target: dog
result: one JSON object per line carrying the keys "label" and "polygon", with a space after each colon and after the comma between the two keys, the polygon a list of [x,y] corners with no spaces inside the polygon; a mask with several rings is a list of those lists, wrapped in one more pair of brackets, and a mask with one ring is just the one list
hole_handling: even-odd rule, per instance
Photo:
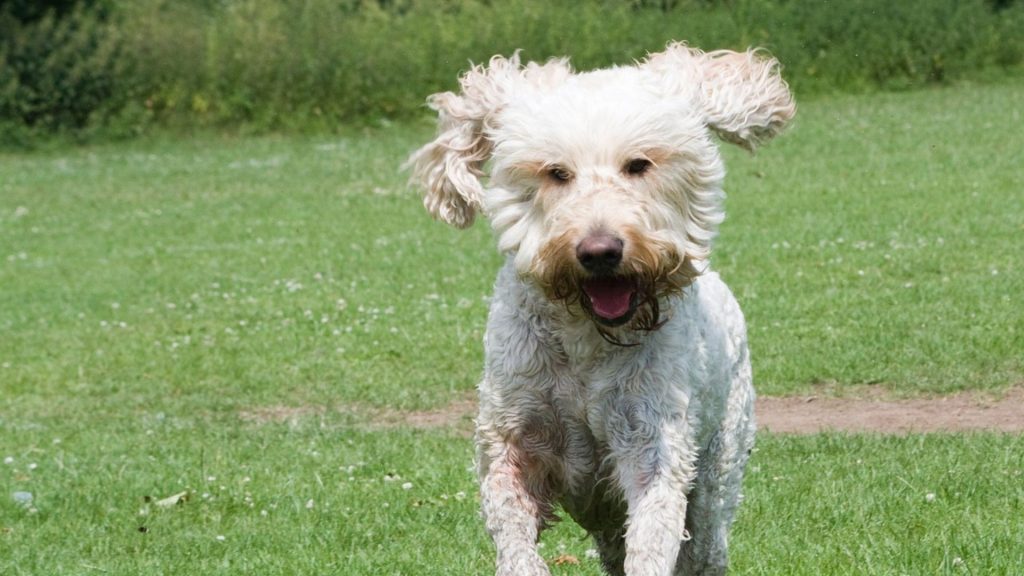
{"label": "dog", "polygon": [[593,537],[604,569],[612,575],[647,576],[725,573],[728,534],[741,497],[742,475],[754,442],[753,390],[744,319],[731,292],[708,264],[712,240],[723,217],[723,163],[713,135],[751,151],[780,132],[794,116],[796,106],[776,60],[756,50],[703,52],[679,42],[633,65],[576,73],[565,58],[522,65],[518,54],[496,57],[460,76],[460,91],[435,94],[427,102],[438,114],[437,138],[413,153],[406,165],[424,192],[424,206],[436,218],[461,229],[470,226],[479,212],[487,216],[506,260],[497,277],[485,335],[485,364],[475,436],[482,514],[496,548],[498,576],[543,576],[551,573],[537,549],[538,536],[562,508]]}

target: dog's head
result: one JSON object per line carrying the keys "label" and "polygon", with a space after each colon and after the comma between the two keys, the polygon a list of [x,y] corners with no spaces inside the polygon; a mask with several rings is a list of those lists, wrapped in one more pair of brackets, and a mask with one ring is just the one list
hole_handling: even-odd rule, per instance
{"label": "dog's head", "polygon": [[[475,67],[461,77],[461,91],[435,94],[428,101],[439,114],[439,136],[412,155],[413,178],[425,188],[425,207],[437,218],[462,229],[470,225],[480,210],[489,217],[503,252],[513,254],[518,274],[540,287],[548,297],[588,313],[605,333],[618,326],[649,329],[659,326],[659,299],[688,285],[702,270],[722,214],[724,168],[713,135],[751,150],[783,129],[796,111],[789,90],[779,75],[778,62],[755,51],[704,53],[681,44],[673,44],[636,65],[576,74],[565,59],[521,66],[518,56],[493,58],[487,67]],[[486,186],[481,182],[489,160],[489,180]]]}

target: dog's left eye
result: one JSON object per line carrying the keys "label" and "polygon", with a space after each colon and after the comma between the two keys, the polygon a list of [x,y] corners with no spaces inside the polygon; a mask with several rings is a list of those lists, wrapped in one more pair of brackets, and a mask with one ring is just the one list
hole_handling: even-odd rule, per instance
{"label": "dog's left eye", "polygon": [[624,170],[627,174],[636,176],[644,174],[652,165],[652,161],[642,158],[630,160],[625,166]]}
{"label": "dog's left eye", "polygon": [[560,183],[568,182],[572,178],[572,174],[567,170],[559,166],[554,166],[548,169],[547,173],[550,178]]}

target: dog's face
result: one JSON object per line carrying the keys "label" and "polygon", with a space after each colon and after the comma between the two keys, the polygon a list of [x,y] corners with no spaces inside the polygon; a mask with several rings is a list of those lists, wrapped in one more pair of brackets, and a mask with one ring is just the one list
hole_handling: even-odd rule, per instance
{"label": "dog's face", "polygon": [[[540,287],[546,295],[588,315],[606,332],[618,327],[653,329],[659,325],[659,300],[689,284],[699,274],[720,220],[724,171],[712,132],[750,149],[779,132],[793,115],[795,106],[773,60],[762,59],[755,53],[722,52],[707,54],[677,44],[637,65],[575,75],[564,59],[521,67],[517,59],[494,58],[486,69],[479,67],[462,76],[462,94],[440,93],[430,100],[440,117],[439,136],[412,156],[414,175],[426,188],[425,205],[436,217],[459,227],[469,226],[478,210],[489,216],[503,252],[513,254],[518,274]],[[485,189],[481,182],[486,161],[490,160],[490,179]]]}
{"label": "dog's face", "polygon": [[517,272],[539,285],[550,298],[577,305],[603,327],[618,327],[636,319],[636,326],[653,327],[658,321],[657,306],[659,297],[685,286],[696,273],[695,263],[706,256],[706,246],[720,217],[719,200],[723,170],[709,130],[685,99],[665,98],[657,77],[635,67],[568,75],[553,85],[527,86],[493,120],[484,133],[493,144],[491,181],[481,202],[498,235],[500,250],[514,253]]}

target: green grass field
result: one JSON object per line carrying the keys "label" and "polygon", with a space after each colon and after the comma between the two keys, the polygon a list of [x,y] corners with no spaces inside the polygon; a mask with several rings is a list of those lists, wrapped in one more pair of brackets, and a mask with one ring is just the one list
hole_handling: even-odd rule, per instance
{"label": "green grass field", "polygon": [[[461,233],[430,221],[396,167],[432,130],[426,123],[329,138],[175,138],[0,156],[0,574],[484,574],[493,554],[478,518],[469,439],[447,430],[384,429],[367,425],[373,409],[408,410],[442,406],[472,389],[479,373],[486,300],[500,259],[486,224]],[[806,393],[824,383],[841,394],[872,383],[900,395],[937,394],[966,389],[997,391],[1024,381],[1024,250],[1024,173],[1014,152],[1023,149],[1021,82],[804,101],[794,129],[753,157],[728,148],[728,212],[714,261],[747,313],[757,384],[762,394]],[[761,437],[732,543],[736,574],[1011,574],[1024,563],[1024,447],[1019,436],[982,435]],[[557,574],[598,574],[582,534],[566,522],[545,536],[545,556],[571,555],[581,562],[555,566]],[[165,509],[155,501],[184,491],[188,501]],[[251,414],[294,413],[284,422]],[[14,492],[30,492],[32,502],[16,501]]]}

